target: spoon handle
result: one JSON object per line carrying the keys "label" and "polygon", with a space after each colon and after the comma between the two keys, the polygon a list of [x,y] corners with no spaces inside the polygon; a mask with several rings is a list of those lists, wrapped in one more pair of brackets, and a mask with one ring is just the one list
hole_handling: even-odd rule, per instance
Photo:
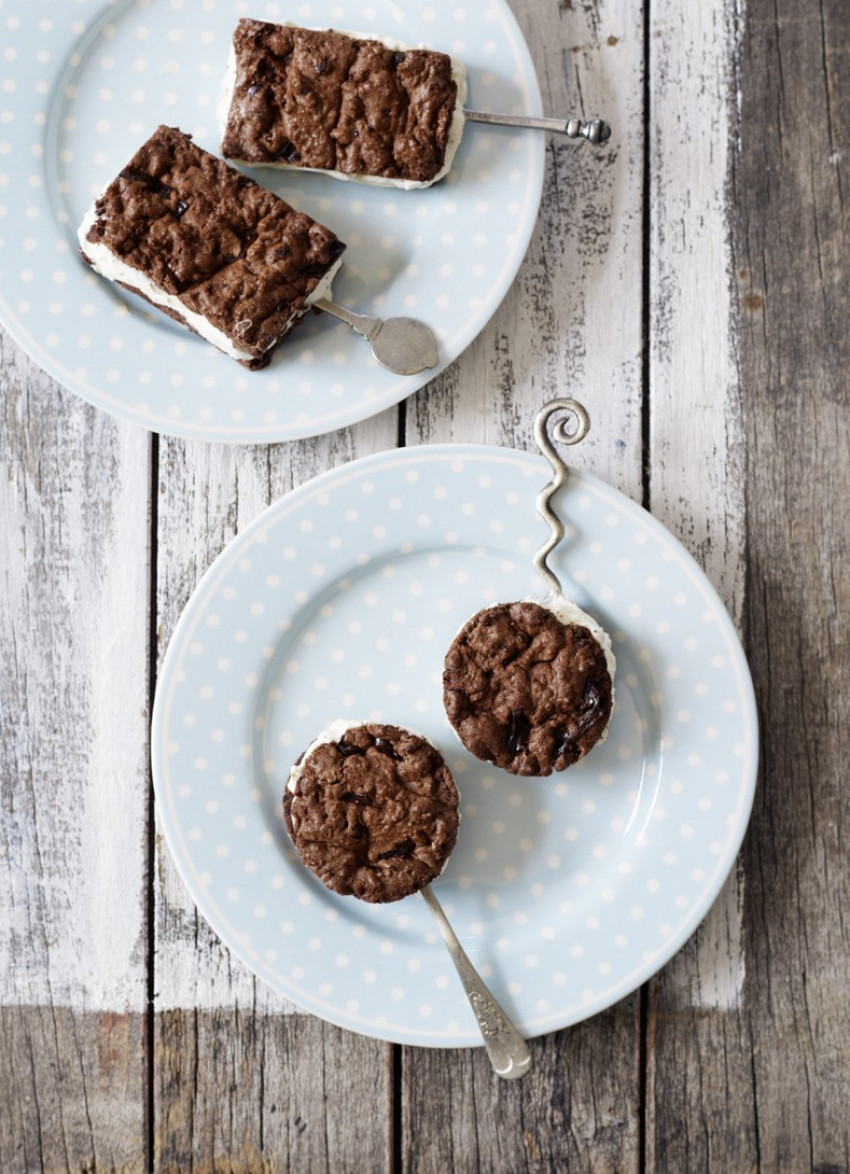
{"label": "spoon handle", "polygon": [[420,891],[435,919],[452,959],[480,1028],[485,1047],[495,1072],[504,1079],[518,1079],[530,1069],[531,1053],[529,1047],[488,989],[470,961],[457,938],[439,902],[428,886]]}
{"label": "spoon handle", "polygon": [[464,110],[464,116],[468,121],[491,124],[542,130],[562,134],[571,139],[583,139],[595,146],[600,146],[609,140],[612,134],[610,125],[598,118],[586,120],[578,118],[560,119],[544,117],[503,114],[469,110]]}
{"label": "spoon handle", "polygon": [[366,340],[371,341],[383,325],[382,320],[368,316],[351,312],[326,298],[321,298],[312,303],[313,307],[329,314],[345,323],[352,328]]}
{"label": "spoon handle", "polygon": [[[534,565],[544,579],[552,595],[559,596],[563,594],[560,582],[547,563],[548,557],[565,535],[564,524],[552,508],[550,502],[555,492],[565,484],[569,475],[568,468],[550,440],[548,428],[550,418],[555,412],[562,411],[568,413],[553,427],[552,434],[559,443],[569,446],[576,444],[583,440],[590,428],[589,416],[584,406],[571,398],[558,398],[545,404],[536,417],[534,427],[535,438],[540,449],[549,461],[553,469],[553,478],[539,494],[536,503],[538,511],[550,527],[550,536],[534,557]],[[575,423],[572,431],[568,431],[568,426],[573,419]]]}

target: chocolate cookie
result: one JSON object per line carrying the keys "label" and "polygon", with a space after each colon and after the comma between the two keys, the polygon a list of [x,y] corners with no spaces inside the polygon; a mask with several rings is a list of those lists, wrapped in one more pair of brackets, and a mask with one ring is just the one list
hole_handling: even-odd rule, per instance
{"label": "chocolate cookie", "polygon": [[347,177],[369,176],[393,184],[429,185],[444,173],[462,130],[463,116],[458,99],[458,77],[465,86],[463,69],[446,54],[348,35],[334,30],[315,30],[243,18],[235,29],[230,79],[232,86],[222,143],[222,155],[247,164],[318,169]]}
{"label": "chocolate cookie", "polygon": [[474,615],[459,632],[446,655],[443,680],[445,708],[451,724],[470,753],[520,776],[542,776],[567,768],[588,752],[605,735],[613,706],[613,683],[606,650],[587,626],[563,622],[552,610],[532,602],[497,604]]}
{"label": "chocolate cookie", "polygon": [[315,301],[328,293],[345,247],[334,233],[200,147],[179,129],[160,126],[95,202],[78,231],[82,256],[95,270],[141,296],[251,369],[266,366],[273,351]]}
{"label": "chocolate cookie", "polygon": [[351,725],[339,721],[313,742],[292,770],[283,801],[286,827],[303,863],[331,890],[375,903],[392,902],[416,892],[440,875],[456,842],[459,820],[457,787],[440,753],[424,738],[397,726],[378,724]]}

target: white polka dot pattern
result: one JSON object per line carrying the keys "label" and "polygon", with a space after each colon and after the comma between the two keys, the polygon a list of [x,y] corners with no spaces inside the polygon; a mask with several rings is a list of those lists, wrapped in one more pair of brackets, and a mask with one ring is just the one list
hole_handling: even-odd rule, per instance
{"label": "white polka dot pattern", "polygon": [[218,933],[261,977],[301,1005],[343,1026],[399,1042],[474,1045],[478,1031],[421,901],[375,908],[330,894],[297,862],[283,827],[279,803],[290,765],[315,734],[332,719],[398,721],[421,731],[443,749],[461,791],[463,818],[458,845],[439,884],[440,896],[467,950],[528,1034],[574,1023],[624,996],[667,960],[706,913],[734,860],[750,810],[758,749],[752,688],[739,643],[720,601],[694,562],[652,517],[608,486],[574,473],[560,501],[573,525],[555,559],[578,604],[593,613],[613,636],[618,669],[615,711],[607,741],[563,776],[522,781],[472,758],[461,748],[442,710],[443,655],[459,626],[486,602],[543,594],[528,553],[547,533],[534,512],[534,497],[550,475],[545,461],[521,453],[470,446],[436,446],[379,454],[324,475],[278,502],[232,543],[204,577],[178,625],[165,661],[155,706],[153,760],[158,799],[171,849],[199,905]]}
{"label": "white polka dot pattern", "polygon": [[[86,270],[78,255],[76,229],[90,204],[160,122],[179,126],[207,150],[218,151],[217,110],[233,27],[247,6],[234,0],[130,0],[121,4],[96,0],[57,5],[53,19],[41,19],[32,0],[6,0],[0,7],[5,46],[0,90],[0,317],[16,338],[50,374],[95,405],[154,430],[196,439],[270,442],[315,435],[364,419],[408,396],[454,359],[482,329],[512,283],[536,221],[543,178],[543,137],[468,126],[449,177],[431,189],[410,192],[337,181],[324,176],[256,170],[257,180],[329,225],[349,246],[333,296],[346,307],[368,314],[414,313],[430,325],[439,339],[440,367],[415,377],[395,377],[376,364],[362,338],[326,315],[310,315],[280,350],[267,370],[249,373],[144,303]],[[530,57],[505,0],[486,0],[478,19],[486,22],[488,39],[471,36],[456,44],[469,72],[470,94],[479,108],[539,111],[540,97]],[[312,0],[294,12],[280,4],[257,0],[251,16],[373,31],[451,51],[458,12],[454,0],[436,0],[424,11],[384,1],[372,7]]]}

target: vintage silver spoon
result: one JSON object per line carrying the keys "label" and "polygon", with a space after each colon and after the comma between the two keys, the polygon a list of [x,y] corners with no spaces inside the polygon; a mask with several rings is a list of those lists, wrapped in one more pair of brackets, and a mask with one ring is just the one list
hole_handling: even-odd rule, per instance
{"label": "vintage silver spoon", "polygon": [[313,307],[329,314],[347,324],[371,344],[372,353],[378,363],[391,372],[402,375],[413,375],[435,366],[439,360],[435,336],[423,322],[408,317],[376,318],[352,312],[323,297],[313,303]]}
{"label": "vintage silver spoon", "polygon": [[545,117],[492,113],[468,110],[464,110],[464,116],[468,121],[490,124],[541,130],[562,134],[571,139],[582,139],[596,146],[603,145],[611,138],[611,126],[599,118],[585,120],[580,118],[560,119]]}
{"label": "vintage silver spoon", "polygon": [[439,902],[430,887],[426,886],[420,892],[433,915],[449,952],[481,1031],[485,1048],[494,1071],[504,1079],[518,1079],[528,1071],[531,1065],[531,1053],[528,1045],[491,993],[473,966],[455,934]]}

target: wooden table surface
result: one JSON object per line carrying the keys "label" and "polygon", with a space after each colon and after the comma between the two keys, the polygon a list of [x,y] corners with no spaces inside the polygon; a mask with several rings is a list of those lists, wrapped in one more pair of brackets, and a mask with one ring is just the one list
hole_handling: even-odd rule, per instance
{"label": "wooden table surface", "polygon": [[[778,0],[512,0],[538,70],[547,113],[603,113],[616,133],[600,152],[550,140],[540,222],[514,287],[487,328],[450,369],[399,407],[355,427],[313,440],[267,447],[213,446],[154,436],[89,407],[46,377],[5,334],[0,334],[0,846],[0,1170],[2,1174],[196,1171],[205,1174],[489,1171],[850,1172],[850,1017],[847,1012],[850,864],[844,841],[850,713],[847,708],[850,510],[850,302],[847,253],[850,4]],[[401,444],[466,440],[531,449],[533,413],[547,398],[569,392],[586,401],[594,429],[575,460],[651,510],[693,553],[721,594],[744,639],[759,699],[762,763],[752,820],[738,864],[708,917],[683,950],[646,986],[595,1019],[533,1041],[534,1070],[514,1085],[497,1081],[481,1051],[397,1047],[336,1029],[284,1002],[229,956],[191,903],[159,833],[149,774],[149,716],[162,654],[198,578],[227,543],[269,503],[322,470]]]}

